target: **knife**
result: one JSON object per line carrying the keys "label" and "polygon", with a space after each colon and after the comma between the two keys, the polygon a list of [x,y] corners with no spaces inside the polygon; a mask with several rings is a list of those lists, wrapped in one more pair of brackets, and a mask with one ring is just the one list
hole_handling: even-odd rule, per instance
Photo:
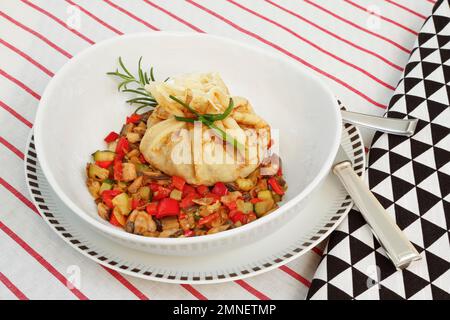
{"label": "knife", "polygon": [[347,123],[362,126],[384,132],[404,136],[409,136],[413,135],[418,121],[417,119],[398,119],[381,117],[375,116],[343,110],[341,110],[342,120]]}
{"label": "knife", "polygon": [[420,255],[412,244],[368,188],[368,187],[353,169],[351,161],[341,146],[340,146],[333,168],[333,173],[337,175],[370,227],[373,233],[397,269],[404,269],[408,267],[411,262],[422,259]]}

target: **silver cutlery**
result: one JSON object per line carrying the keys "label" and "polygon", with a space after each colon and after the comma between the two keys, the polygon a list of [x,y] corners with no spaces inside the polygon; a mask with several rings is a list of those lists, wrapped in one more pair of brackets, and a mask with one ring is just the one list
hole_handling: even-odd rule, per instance
{"label": "silver cutlery", "polygon": [[418,121],[417,119],[397,119],[374,116],[365,114],[341,110],[342,118],[344,122],[352,124],[366,127],[380,131],[393,134],[405,136],[409,136],[413,135]]}
{"label": "silver cutlery", "polygon": [[353,171],[352,163],[343,149],[340,147],[334,163],[333,170],[334,174],[338,176],[341,182],[351,197],[370,227],[374,235],[382,246],[397,269],[403,269],[409,266],[412,261],[421,259],[420,255],[395,222],[388,214],[359,176]]}

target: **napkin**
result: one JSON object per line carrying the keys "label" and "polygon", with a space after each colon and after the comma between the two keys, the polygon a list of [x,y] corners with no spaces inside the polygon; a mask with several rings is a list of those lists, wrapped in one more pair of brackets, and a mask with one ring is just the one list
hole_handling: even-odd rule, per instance
{"label": "napkin", "polygon": [[369,154],[367,177],[371,190],[415,246],[422,258],[403,271],[396,270],[375,238],[357,209],[352,209],[347,218],[330,237],[325,253],[314,277],[307,299],[450,299],[450,102],[450,8],[448,0],[435,3],[432,14],[425,22],[418,36],[402,77],[390,102],[386,116],[393,118],[419,118],[416,134],[409,138],[379,133],[375,134]]}

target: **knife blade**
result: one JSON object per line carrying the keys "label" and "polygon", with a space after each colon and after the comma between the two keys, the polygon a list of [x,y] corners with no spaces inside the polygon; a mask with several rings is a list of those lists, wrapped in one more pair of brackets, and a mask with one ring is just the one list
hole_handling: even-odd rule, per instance
{"label": "knife blade", "polygon": [[352,162],[347,155],[345,151],[340,145],[333,167],[333,173],[338,177],[358,208],[370,227],[373,233],[397,269],[403,269],[409,266],[411,262],[422,259],[420,255],[412,244],[379,202],[366,185],[353,169]]}

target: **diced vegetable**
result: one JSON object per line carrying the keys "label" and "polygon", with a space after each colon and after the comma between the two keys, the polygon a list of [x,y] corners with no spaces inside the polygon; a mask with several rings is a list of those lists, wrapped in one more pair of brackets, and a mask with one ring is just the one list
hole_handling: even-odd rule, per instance
{"label": "diced vegetable", "polygon": [[109,133],[104,139],[104,140],[106,143],[110,143],[118,139],[119,135],[120,134],[116,134],[118,133],[112,131],[112,132]]}
{"label": "diced vegetable", "polygon": [[192,201],[201,197],[195,192],[192,193],[190,193],[184,197],[181,201],[180,206],[183,209],[187,209],[195,205],[196,204]]}
{"label": "diced vegetable", "polygon": [[171,217],[166,217],[162,219],[161,218],[162,228],[163,230],[178,229],[180,228],[177,217],[173,216],[169,216]]}
{"label": "diced vegetable", "polygon": [[242,224],[246,224],[248,219],[247,215],[240,211],[236,210],[231,212],[230,213],[230,218],[233,222],[234,223],[240,222]]}
{"label": "diced vegetable", "polygon": [[123,215],[128,215],[131,211],[131,205],[129,196],[125,193],[121,193],[113,198],[112,201],[113,207],[114,205],[114,210],[119,210],[119,212]]}
{"label": "diced vegetable", "polygon": [[157,187],[155,191],[153,193],[153,200],[157,200],[156,201],[169,197],[171,190],[168,188],[167,188],[157,185]]}
{"label": "diced vegetable", "polygon": [[273,199],[272,194],[269,190],[262,190],[264,191],[259,191],[258,194],[258,198],[262,200],[266,200]]}
{"label": "diced vegetable", "polygon": [[127,124],[132,123],[138,123],[142,117],[138,114],[135,113],[130,116],[126,118],[126,122]]}
{"label": "diced vegetable", "polygon": [[110,210],[104,203],[100,202],[99,204],[98,202],[97,209],[98,214],[102,219],[106,220],[109,220],[110,218]]}
{"label": "diced vegetable", "polygon": [[215,219],[219,217],[219,215],[218,213],[214,213],[202,218],[198,221],[198,225],[204,225],[210,223]]}
{"label": "diced vegetable", "polygon": [[108,178],[109,176],[109,170],[105,169],[100,167],[95,164],[89,164],[88,167],[88,174],[89,178],[99,181],[102,181]]}
{"label": "diced vegetable", "polygon": [[259,217],[263,216],[268,212],[274,207],[275,203],[273,200],[274,199],[269,199],[262,201],[255,204],[254,207],[256,215]]}
{"label": "diced vegetable", "polygon": [[246,214],[252,212],[253,210],[253,204],[250,202],[245,202],[242,200],[237,200],[236,202],[238,211],[239,210]]}
{"label": "diced vegetable", "polygon": [[151,203],[146,206],[146,210],[149,215],[156,215],[158,212],[158,204],[157,202],[153,202]]}
{"label": "diced vegetable", "polygon": [[172,183],[175,188],[181,191],[183,191],[183,189],[186,183],[185,179],[181,177],[177,176],[173,176],[172,179]]}
{"label": "diced vegetable", "polygon": [[117,226],[124,226],[126,223],[126,219],[124,215],[123,214],[122,215],[120,211],[117,207],[113,209],[111,216],[110,223],[111,223]]}
{"label": "diced vegetable", "polygon": [[283,187],[280,186],[277,181],[274,177],[272,177],[268,179],[268,182],[270,186],[271,186],[273,191],[279,195],[284,195],[285,191],[284,191]]}
{"label": "diced vegetable", "polygon": [[142,200],[147,201],[145,202],[151,201],[151,191],[149,187],[148,186],[144,186],[140,188],[139,187],[138,193]]}
{"label": "diced vegetable", "polygon": [[236,182],[238,186],[238,188],[244,191],[249,191],[255,186],[252,180],[248,179],[246,179],[240,178],[236,180]]}
{"label": "diced vegetable", "polygon": [[139,188],[142,186],[143,182],[143,178],[142,176],[138,176],[128,187],[128,192],[133,194],[138,192]]}
{"label": "diced vegetable", "polygon": [[123,163],[122,165],[123,169],[122,174],[122,180],[125,181],[131,181],[137,178],[137,174],[135,165],[131,163]]}
{"label": "diced vegetable", "polygon": [[205,196],[208,192],[209,194],[209,189],[208,187],[204,185],[201,185],[196,188],[196,189],[198,193],[202,196]]}
{"label": "diced vegetable", "polygon": [[103,151],[96,151],[93,155],[94,161],[100,161],[98,162],[109,161],[113,161],[115,157],[115,153],[107,150]]}
{"label": "diced vegetable", "polygon": [[110,182],[105,180],[101,185],[99,192],[100,195],[104,192],[102,191],[111,190],[113,186]]}
{"label": "diced vegetable", "polygon": [[129,142],[134,143],[135,143],[141,140],[141,136],[137,133],[133,132],[128,132],[130,133],[127,133],[126,137]]}
{"label": "diced vegetable", "polygon": [[102,168],[106,169],[112,165],[113,161],[96,161],[95,164]]}
{"label": "diced vegetable", "polygon": [[180,213],[180,209],[178,201],[175,200],[170,198],[165,198],[160,201],[160,202],[158,206],[158,212],[156,216],[159,219],[168,216],[177,215]]}
{"label": "diced vegetable", "polygon": [[120,181],[122,180],[123,172],[123,165],[121,159],[117,158],[114,160],[113,171],[114,179],[118,181]]}
{"label": "diced vegetable", "polygon": [[129,144],[128,140],[124,137],[121,137],[118,141],[116,148],[116,153],[121,159],[129,150]]}
{"label": "diced vegetable", "polygon": [[174,199],[175,200],[180,201],[182,198],[182,191],[178,190],[179,189],[175,189],[173,190],[172,190],[170,194],[170,198]]}
{"label": "diced vegetable", "polygon": [[223,182],[217,182],[214,186],[211,192],[219,196],[225,196],[228,192],[228,190],[226,186]]}

